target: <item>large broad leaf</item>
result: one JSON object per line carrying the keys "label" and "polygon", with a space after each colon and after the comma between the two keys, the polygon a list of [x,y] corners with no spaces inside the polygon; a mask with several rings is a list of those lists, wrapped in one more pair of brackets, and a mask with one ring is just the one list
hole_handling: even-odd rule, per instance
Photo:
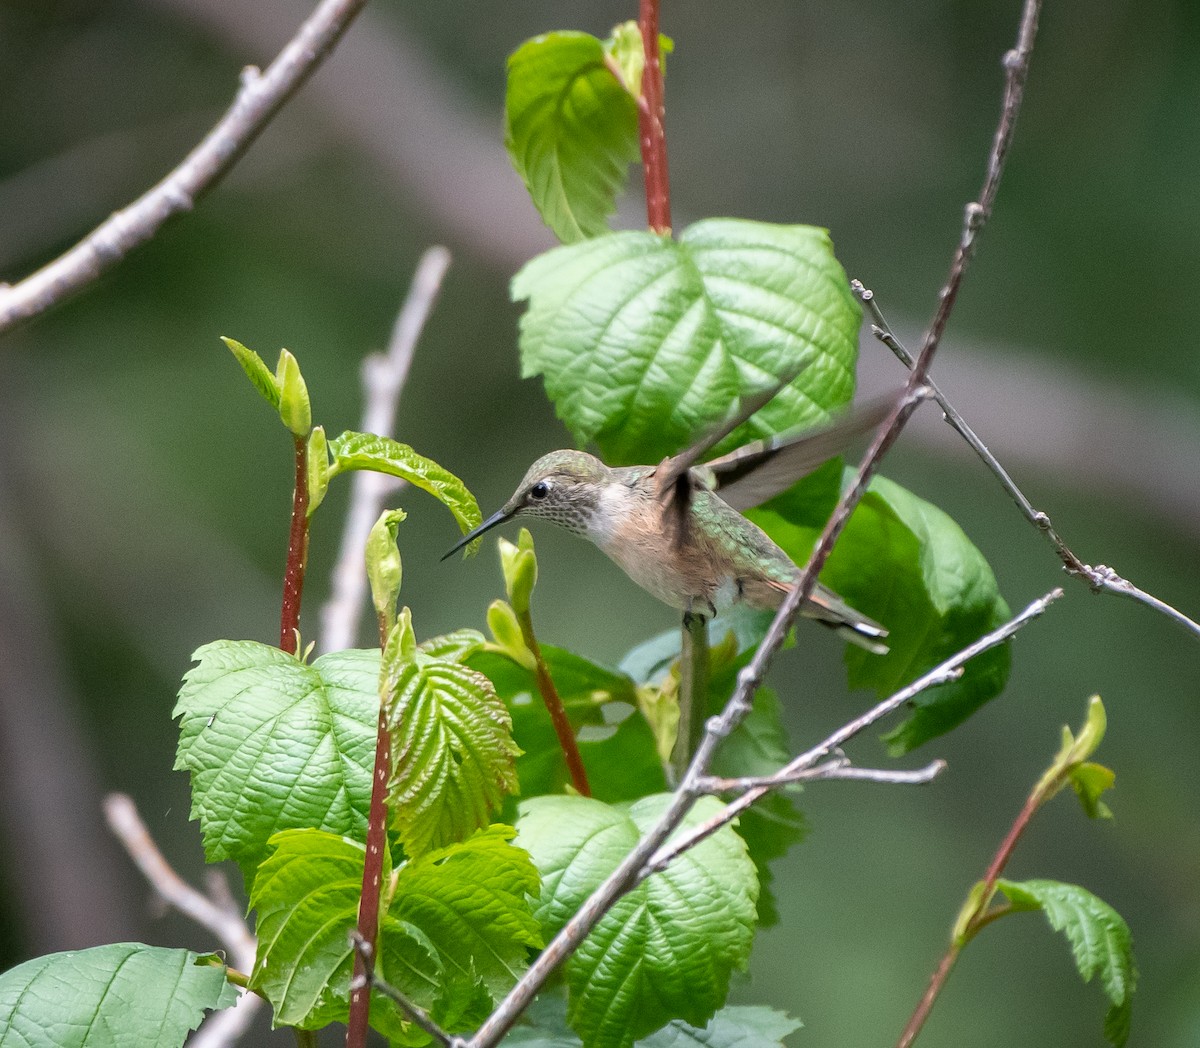
{"label": "large broad leaf", "polygon": [[416,652],[412,660],[397,669],[387,700],[389,727],[392,737],[392,774],[388,786],[388,799],[392,823],[410,856],[463,839],[487,824],[491,813],[518,785],[514,761],[519,751],[511,735],[512,720],[487,677],[461,663]]}
{"label": "large broad leaf", "polygon": [[[754,927],[758,887],[754,867],[739,836],[727,826],[625,895],[606,914],[567,964],[570,1024],[591,1048],[626,1047],[676,1018],[702,1028],[724,1002],[732,970],[746,965]],[[671,798],[659,794],[626,806],[609,806],[594,800],[572,796],[535,798],[521,805],[517,842],[528,850],[542,875],[543,890],[536,909],[547,938],[555,934],[660,816]],[[697,803],[684,826],[693,825],[717,812],[720,803],[710,798]]]}
{"label": "large broad leaf", "polygon": [[[451,511],[464,535],[482,522],[482,516],[475,498],[459,478],[433,461],[417,453],[409,446],[386,437],[348,431],[328,442],[328,451],[331,457],[329,477],[348,470],[367,470],[395,476],[433,495]],[[478,547],[473,543],[471,551]]]}
{"label": "large broad leaf", "polygon": [[188,950],[159,948],[135,943],[122,943],[48,955],[30,960],[0,975],[0,1048],[113,1048],[124,1045],[153,1045],[165,1048],[182,1044],[188,1032],[198,1026],[206,1010],[229,1007],[236,1001],[237,990],[225,980],[225,967],[218,962],[197,964],[198,955]]}
{"label": "large broad leaf", "polygon": [[[846,656],[850,687],[871,687],[882,696],[889,695],[999,625],[1011,615],[985,559],[954,521],[939,509],[885,478],[876,477],[845,529],[820,577],[851,605],[889,628],[889,653],[881,656],[848,646]],[[1001,645],[969,662],[961,679],[922,693],[911,716],[886,737],[892,752],[899,755],[953,728],[1004,688],[1010,665],[1010,648]],[[799,563],[805,563],[820,528],[802,485],[749,514]]]}
{"label": "large broad leaf", "polygon": [[[366,847],[355,841],[314,830],[291,830],[272,838],[275,850],[261,866],[249,902],[257,914],[258,954],[250,985],[266,997],[274,1009],[274,1023],[314,1030],[347,1018],[354,957],[349,934],[357,925]],[[378,974],[426,1009],[437,1003],[442,968],[436,948],[414,929],[384,913],[376,957]],[[393,1038],[405,1037],[405,1019],[392,1002],[377,992],[372,995],[370,1019],[373,1026]],[[385,884],[388,873],[385,849]]]}
{"label": "large broad leaf", "polygon": [[626,179],[628,165],[638,159],[638,118],[635,100],[606,64],[606,44],[583,32],[553,32],[527,41],[509,58],[505,113],[505,143],[513,164],[545,222],[562,242],[569,243],[602,233]]}
{"label": "large broad leaf", "polygon": [[[495,996],[507,991],[524,969],[528,948],[540,945],[539,930],[528,900],[538,889],[538,875],[526,853],[509,842],[514,830],[497,825],[472,838],[404,865],[393,877],[385,870],[376,972],[451,1029],[463,1030],[483,1020]],[[357,923],[365,850],[359,843],[316,831],[288,831],[272,839],[277,848],[263,865],[250,901],[258,913],[259,955],[251,984],[273,1003],[276,1023],[313,1029],[346,1019],[354,955],[347,934]],[[371,1024],[394,1041],[411,1038],[424,1044],[424,1034],[412,1029],[394,1003],[376,992],[371,1003]]]}
{"label": "large broad leaf", "polygon": [[825,230],[807,226],[782,226],[732,219],[710,219],[688,227],[677,241],[646,232],[613,233],[550,251],[528,263],[513,280],[513,298],[530,302],[520,333],[523,375],[542,375],[557,412],[580,443],[594,440],[609,463],[653,462],[689,444],[699,433],[730,414],[744,394],[764,390],[802,366],[799,376],[725,443],[729,446],[796,426],[822,422],[852,397],[860,313]]}
{"label": "large broad leaf", "polygon": [[461,843],[426,854],[400,868],[388,916],[414,925],[436,945],[448,972],[462,980],[478,977],[491,994],[497,998],[510,990],[527,965],[528,949],[542,947],[540,927],[529,904],[540,893],[540,879],[528,853],[512,844],[513,828],[496,824]]}
{"label": "large broad leaf", "polygon": [[1117,1048],[1125,1045],[1130,1029],[1132,997],[1137,981],[1131,934],[1127,924],[1111,906],[1079,886],[1048,880],[1031,880],[1020,882],[998,880],[997,886],[1010,900],[1017,909],[1042,910],[1052,928],[1064,934],[1070,944],[1077,969],[1086,982],[1099,975],[1101,985],[1110,1002],[1104,1025],[1105,1038]]}
{"label": "large broad leaf", "polygon": [[[648,724],[637,711],[635,687],[631,679],[569,651],[550,645],[541,645],[541,652],[577,736],[577,740],[594,798],[610,802],[635,799],[665,789],[664,774]],[[517,762],[522,797],[561,792],[570,779],[562,750],[537,686],[535,674],[502,653],[479,650],[468,658],[469,665],[488,676],[512,715],[514,739],[523,751]]]}
{"label": "large broad leaf", "polygon": [[192,816],[200,819],[207,860],[234,859],[242,867],[248,886],[267,851],[267,839],[282,829],[312,827],[365,839],[378,715],[378,652],[346,651],[323,656],[310,665],[276,648],[254,641],[218,641],[200,648],[194,656],[198,664],[186,674],[174,715],[180,716],[180,738],[175,767],[192,773]]}

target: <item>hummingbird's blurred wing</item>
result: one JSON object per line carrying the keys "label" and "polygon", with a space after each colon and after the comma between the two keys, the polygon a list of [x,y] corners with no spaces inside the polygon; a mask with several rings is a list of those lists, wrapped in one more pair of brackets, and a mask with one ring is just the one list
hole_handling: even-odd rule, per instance
{"label": "hummingbird's blurred wing", "polygon": [[888,394],[851,408],[826,427],[797,433],[784,434],[751,444],[704,464],[704,469],[713,472],[718,496],[733,508],[743,510],[756,506],[779,494],[823,463],[842,451],[857,438],[877,427],[898,403],[898,394]]}

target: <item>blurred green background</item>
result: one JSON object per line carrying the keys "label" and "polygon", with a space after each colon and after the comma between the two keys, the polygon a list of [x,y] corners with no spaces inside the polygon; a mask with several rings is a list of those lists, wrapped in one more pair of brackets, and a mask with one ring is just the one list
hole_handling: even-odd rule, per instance
{"label": "blurred green background", "polygon": [[[358,425],[361,357],[383,346],[417,258],[429,243],[446,243],[455,259],[404,396],[396,435],[464,477],[490,513],[537,454],[569,442],[536,382],[520,382],[507,280],[523,260],[550,244],[502,151],[504,58],[526,37],[557,27],[605,33],[636,4],[378,0],[222,186],[90,290],[3,339],[0,370],[0,968],[41,952],[125,939],[213,948],[207,935],[160,911],[100,822],[103,792],[131,792],[172,863],[198,881],[202,859],[183,774],[173,772],[172,700],[192,649],[215,637],[274,638],[290,501],[290,443],[216,337],[230,334],[272,359],[282,344],[297,353],[327,431]],[[1084,560],[1101,561],[1194,616],[1200,613],[1200,356],[1192,345],[1200,263],[1200,4],[1063,1],[1047,6],[1010,167],[934,374]],[[791,1042],[834,1048],[893,1042],[924,987],[965,890],[980,874],[1069,721],[1100,691],[1111,728],[1099,758],[1116,770],[1115,823],[1089,824],[1067,796],[1040,815],[1009,873],[1079,881],[1130,920],[1141,970],[1132,1045],[1200,1046],[1200,642],[1144,608],[1065,581],[1068,596],[1017,639],[1008,691],[956,733],[915,758],[946,757],[950,770],[927,789],[824,783],[805,794],[812,836],[776,867],[782,923],[762,934],[735,999],[784,1007],[807,1023]],[[667,73],[667,129],[676,225],[714,213],[829,226],[847,271],[874,288],[901,334],[917,339],[947,268],[965,202],[978,191],[1019,11],[1017,0],[929,0],[832,4],[665,2],[662,26],[677,42]],[[267,64],[311,8],[297,0],[0,0],[0,279],[16,281],[168,172],[229,103],[243,64]],[[1100,1045],[1103,998],[1076,979],[1066,946],[1031,915],[993,926],[966,952],[920,1043],[926,1046]],[[929,409],[885,471],[952,514],[987,555],[1014,610],[1063,580],[1055,556]],[[590,547],[543,527],[536,615],[544,638],[610,661],[675,620]],[[437,562],[456,534],[446,511],[420,493],[404,492],[405,596],[422,636],[482,621],[502,582],[491,550],[472,563]],[[864,708],[866,695],[846,695],[835,638],[810,629],[772,671],[798,748]],[[305,631],[315,637],[347,492],[339,486],[315,521]],[[863,386],[897,385],[900,367],[870,339],[863,343]],[[870,738],[852,750],[866,764],[885,760]],[[617,222],[639,224],[633,191]]]}

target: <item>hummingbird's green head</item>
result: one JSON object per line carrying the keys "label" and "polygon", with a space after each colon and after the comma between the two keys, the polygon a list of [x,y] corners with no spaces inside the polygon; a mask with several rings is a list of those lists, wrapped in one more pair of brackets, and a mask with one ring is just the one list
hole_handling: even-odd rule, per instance
{"label": "hummingbird's green head", "polygon": [[611,470],[593,455],[581,451],[560,450],[546,454],[534,462],[511,497],[502,508],[465,536],[445,555],[444,559],[487,531],[515,517],[523,515],[539,517],[549,520],[576,534],[587,536],[593,515],[599,506],[602,490],[612,477]]}

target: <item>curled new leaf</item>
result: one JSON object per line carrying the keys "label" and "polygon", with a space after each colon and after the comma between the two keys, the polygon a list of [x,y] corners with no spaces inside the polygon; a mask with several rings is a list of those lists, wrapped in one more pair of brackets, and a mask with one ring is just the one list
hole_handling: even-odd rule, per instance
{"label": "curled new leaf", "polygon": [[308,502],[307,515],[311,517],[322,502],[327,492],[329,477],[329,460],[326,435],[322,426],[313,427],[309,435],[307,453]]}
{"label": "curled new leaf", "polygon": [[365,547],[366,567],[376,614],[390,632],[396,617],[396,603],[402,582],[402,562],[396,542],[398,526],[407,516],[401,509],[391,509],[383,512],[371,529]]}
{"label": "curled new leaf", "polygon": [[389,785],[389,810],[408,856],[416,857],[431,849],[467,838],[474,830],[487,825],[490,813],[500,805],[505,794],[517,790],[515,760],[519,751],[511,736],[512,720],[488,678],[460,663],[420,655],[398,668],[386,699],[392,742],[393,767]]}
{"label": "curled new leaf", "polygon": [[260,356],[241,343],[234,339],[222,336],[222,340],[233,354],[256,389],[269,404],[278,411],[280,404],[280,389],[276,379]]}
{"label": "curled new leaf", "polygon": [[[328,443],[333,460],[329,476],[351,470],[371,470],[400,478],[433,495],[451,511],[464,534],[481,523],[482,517],[476,500],[460,479],[433,461],[420,455],[407,445],[386,437],[347,431]],[[479,547],[477,542],[468,547],[470,552]]]}
{"label": "curled new leaf", "polygon": [[306,438],[312,427],[312,415],[310,398],[296,358],[287,349],[281,349],[275,377],[280,393],[279,410],[280,416],[285,425],[296,437]]}
{"label": "curled new leaf", "polygon": [[529,613],[531,595],[537,580],[537,563],[532,537],[527,528],[522,528],[516,546],[502,539],[498,542],[507,595],[514,611],[519,615],[525,615]]}

